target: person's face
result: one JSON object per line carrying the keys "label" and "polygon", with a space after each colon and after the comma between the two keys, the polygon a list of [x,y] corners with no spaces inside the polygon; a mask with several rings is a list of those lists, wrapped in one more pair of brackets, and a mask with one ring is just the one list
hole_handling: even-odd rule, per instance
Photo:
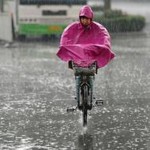
{"label": "person's face", "polygon": [[81,16],[80,19],[80,21],[83,26],[87,26],[90,25],[91,21],[91,19],[84,16]]}

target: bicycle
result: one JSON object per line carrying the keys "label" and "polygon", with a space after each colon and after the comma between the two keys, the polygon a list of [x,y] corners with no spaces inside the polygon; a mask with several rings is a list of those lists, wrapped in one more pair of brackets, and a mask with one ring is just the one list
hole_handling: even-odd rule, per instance
{"label": "bicycle", "polygon": [[[93,93],[93,82],[95,78],[95,74],[97,74],[97,65],[95,61],[92,65],[91,65],[87,67],[81,67],[77,65],[73,62],[69,62],[69,68],[73,69],[74,71],[75,78],[76,84],[76,95],[77,105],[76,109],[67,109],[67,111],[73,111],[77,109],[83,112],[82,113],[83,126],[86,126],[87,124],[88,109],[89,110],[91,110],[93,106],[93,98],[94,100]],[[96,103],[96,105],[102,105],[103,103],[103,101],[101,100],[97,100]]]}

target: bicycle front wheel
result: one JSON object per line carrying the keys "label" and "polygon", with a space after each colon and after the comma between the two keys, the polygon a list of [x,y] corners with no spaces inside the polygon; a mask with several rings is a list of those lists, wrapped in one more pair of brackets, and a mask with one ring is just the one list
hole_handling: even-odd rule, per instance
{"label": "bicycle front wheel", "polygon": [[83,116],[83,126],[86,126],[87,124],[87,108],[88,94],[88,87],[89,86],[85,85],[83,87],[83,94],[82,92],[83,96],[82,94],[83,106],[82,110]]}

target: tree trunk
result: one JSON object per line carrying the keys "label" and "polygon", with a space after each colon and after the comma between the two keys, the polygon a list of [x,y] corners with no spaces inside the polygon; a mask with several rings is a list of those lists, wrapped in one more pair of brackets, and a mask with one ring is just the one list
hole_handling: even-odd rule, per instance
{"label": "tree trunk", "polygon": [[4,12],[4,0],[0,0],[0,12]]}
{"label": "tree trunk", "polygon": [[104,10],[105,12],[109,10],[111,10],[111,0],[104,0]]}

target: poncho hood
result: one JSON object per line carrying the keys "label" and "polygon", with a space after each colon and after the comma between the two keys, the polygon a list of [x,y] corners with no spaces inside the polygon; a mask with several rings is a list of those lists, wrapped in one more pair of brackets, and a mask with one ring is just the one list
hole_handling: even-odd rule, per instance
{"label": "poncho hood", "polygon": [[90,6],[86,5],[82,7],[79,12],[79,17],[84,16],[88,18],[94,19],[93,18],[93,12]]}

